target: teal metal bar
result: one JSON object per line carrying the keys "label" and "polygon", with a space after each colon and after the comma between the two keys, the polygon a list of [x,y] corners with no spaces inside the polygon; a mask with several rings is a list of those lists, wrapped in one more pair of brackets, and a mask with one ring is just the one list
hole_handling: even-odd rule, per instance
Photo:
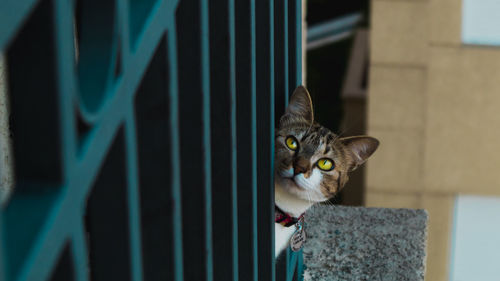
{"label": "teal metal bar", "polygon": [[151,13],[157,12],[156,9],[160,8],[161,1],[151,0],[128,0],[129,6],[129,22],[128,29],[130,33],[130,40],[129,40],[131,48],[134,49],[137,47],[137,42],[141,41],[144,38],[141,38],[142,34],[143,26],[147,21]]}
{"label": "teal metal bar", "polygon": [[[49,71],[54,69],[54,79],[46,79],[54,89],[52,93],[55,104],[50,112],[58,114],[53,122],[46,122],[58,128],[46,134],[50,138],[55,137],[48,150],[34,149],[32,155],[34,161],[41,152],[56,152],[46,161],[53,160],[55,180],[45,181],[43,177],[17,181],[16,191],[7,206],[0,210],[0,281],[47,280],[53,278],[65,278],[74,270],[75,280],[82,281],[112,273],[103,263],[96,266],[104,272],[88,271],[89,259],[99,252],[114,262],[113,255],[125,265],[120,273],[123,278],[136,281],[146,280],[146,273],[145,257],[143,235],[145,221],[142,216],[145,207],[141,199],[141,158],[141,139],[137,133],[153,114],[168,115],[154,120],[168,123],[161,135],[168,143],[168,171],[163,179],[169,186],[165,218],[171,226],[171,241],[157,241],[168,244],[172,280],[181,281],[197,275],[188,274],[186,270],[193,267],[183,250],[187,241],[201,242],[194,267],[204,269],[202,275],[206,281],[214,280],[213,215],[213,175],[216,171],[213,165],[211,111],[210,35],[209,0],[137,0],[110,2],[99,10],[86,10],[81,23],[78,3],[64,0],[20,0],[0,3],[0,49],[14,62],[23,62],[23,51],[30,55],[25,63],[12,63],[10,77],[19,85],[23,84],[22,67],[44,63]],[[231,204],[226,204],[231,213],[232,258],[229,263],[233,280],[275,280],[274,258],[269,257],[270,268],[259,259],[260,254],[269,252],[268,247],[260,249],[258,245],[275,244],[271,217],[260,218],[258,207],[270,207],[263,214],[271,213],[274,201],[272,170],[268,176],[257,168],[262,164],[273,166],[275,107],[287,104],[293,74],[298,80],[301,75],[299,47],[292,50],[293,38],[299,38],[300,22],[292,29],[288,0],[284,2],[285,9],[275,9],[275,1],[264,2],[227,0],[229,51],[229,73],[227,78],[230,95],[230,175]],[[102,218],[95,224],[96,209],[106,205],[110,190],[119,191],[124,208],[112,207],[126,234],[119,233],[120,241],[111,241],[114,246],[125,241],[120,250],[107,252],[94,241],[95,229],[88,228],[103,222]],[[190,186],[183,195],[190,160],[180,156],[189,143],[199,145],[203,178],[199,187]],[[141,121],[137,121],[137,91],[142,96],[158,82],[165,95],[162,104],[169,112],[141,111]],[[179,12],[176,4],[189,1],[196,8],[184,10],[187,20],[190,12],[195,14],[194,45],[176,22]],[[191,59],[186,49],[179,51],[180,41],[196,50],[195,60],[190,61],[196,75],[194,90],[180,93],[181,86],[189,83],[190,73],[184,69],[183,78],[179,73],[184,64],[180,59]],[[190,131],[183,129],[184,121],[190,104],[187,94],[199,101],[193,129],[198,131],[196,141],[186,141]],[[258,30],[256,4],[269,8],[269,38],[260,42],[267,30]],[[182,206],[183,201],[189,203],[190,191],[200,191],[200,210],[189,213],[191,206]],[[38,36],[46,36],[44,47],[52,56],[37,55],[40,49],[29,43]],[[196,214],[200,214],[200,241],[196,240],[186,223],[195,223]],[[269,81],[259,85],[259,68],[270,70]],[[242,266],[242,242],[252,244],[247,250],[248,264]],[[284,103],[275,104],[277,76]],[[97,14],[104,24],[98,28],[88,18]],[[16,115],[25,108],[19,98],[13,107]],[[27,86],[12,90],[12,95],[27,94]],[[257,62],[261,53],[270,58],[268,64]],[[241,214],[248,218],[248,227],[241,228]],[[276,32],[283,36],[278,48],[275,44]],[[244,239],[240,229],[249,230],[248,241]],[[116,178],[120,185],[107,184],[106,180]],[[69,262],[73,266],[71,270],[58,270]],[[300,0],[295,0],[296,10],[300,19]],[[280,13],[279,26],[275,26],[275,13]],[[263,139],[267,145],[264,151],[258,145]],[[248,277],[241,274],[240,268],[250,271]],[[111,236],[99,234],[101,243]],[[81,28],[85,28],[86,37],[80,38]],[[31,92],[43,97],[44,90]],[[259,230],[267,232],[260,241]],[[95,86],[98,91],[89,91],[88,86]],[[241,209],[239,203],[249,204]],[[94,51],[88,46],[99,46]],[[75,55],[75,46],[81,51]]]}
{"label": "teal metal bar", "polygon": [[[269,36],[270,44],[269,48],[270,58],[270,93],[269,97],[270,109],[270,133],[269,131],[271,137],[270,142],[270,158],[271,166],[272,170],[270,174],[270,184],[273,188],[271,188],[270,196],[271,214],[274,213],[274,168],[275,140],[274,136],[275,132],[275,128],[274,127],[276,122],[275,111],[275,47],[274,40],[275,36],[274,15],[275,11],[274,10],[275,5],[273,0],[269,0],[269,15],[270,19]],[[274,216],[271,216],[271,229],[272,236],[271,248],[273,252],[275,248]],[[272,269],[272,281],[276,281],[276,264],[274,258],[272,258],[271,271]]]}
{"label": "teal metal bar", "polygon": [[274,156],[271,145],[274,137],[274,116],[272,116],[274,103],[270,103],[270,97],[274,97],[274,86],[272,80],[274,73],[271,64],[273,61],[270,35],[275,36],[269,32],[273,26],[269,1],[256,1],[255,5],[256,25],[256,85],[257,117],[257,140],[258,144],[256,152],[257,154],[257,202],[258,208],[257,212],[258,220],[258,270],[259,280],[275,280],[274,245],[274,223],[273,219],[274,211],[274,191],[272,177],[274,170],[273,162]]}
{"label": "teal metal bar", "polygon": [[[180,149],[181,155],[180,163],[181,167],[181,197],[183,206],[182,213],[183,249],[184,269],[184,279],[190,281],[205,280],[212,277],[213,271],[211,267],[212,261],[211,242],[212,233],[207,233],[211,227],[211,175],[207,174],[211,160],[206,150],[211,148],[207,128],[210,119],[209,115],[208,85],[208,58],[203,58],[204,55],[208,56],[205,45],[208,41],[208,33],[204,33],[203,13],[207,12],[201,0],[184,0],[179,2],[176,15],[178,64],[179,102],[179,111],[181,118],[180,135],[181,145]],[[197,268],[197,270],[188,270],[188,266]]]}
{"label": "teal metal bar", "polygon": [[278,126],[278,122],[277,122],[284,112],[286,107],[285,105],[288,93],[286,93],[285,86],[285,65],[284,58],[285,60],[284,51],[286,42],[285,37],[284,15],[283,10],[287,10],[285,6],[286,1],[279,1],[274,1],[273,13],[274,39],[273,37],[274,53],[274,81],[275,89],[274,87],[275,101],[275,116],[277,117],[275,120],[275,127]]}
{"label": "teal metal bar", "polygon": [[72,72],[75,67],[73,40],[73,33],[71,12],[73,8],[72,2],[61,0],[57,0],[53,8],[56,22],[54,26],[57,54],[57,66],[58,76],[66,78],[58,80],[59,105],[61,118],[60,118],[62,133],[61,140],[63,150],[62,154],[63,162],[63,176],[66,183],[69,179],[69,175],[74,171],[76,160],[76,136],[73,128],[72,117],[75,113],[72,99],[76,92],[76,85],[75,76],[66,74]]}
{"label": "teal metal bar", "polygon": [[[294,34],[295,42],[291,43],[295,45],[295,54],[294,58],[295,62],[295,85],[297,86],[303,84],[302,79],[302,0],[294,0],[295,2],[294,13],[295,11],[295,29]],[[294,259],[289,263],[294,267],[294,271],[299,281],[303,281],[303,254],[301,249],[299,252],[292,253]],[[294,274],[292,274],[291,277],[292,279]]]}
{"label": "teal metal bar", "polygon": [[237,122],[236,118],[237,114],[236,96],[236,51],[235,16],[235,0],[228,0],[229,30],[229,70],[230,74],[229,77],[231,97],[231,156],[232,176],[231,180],[232,188],[232,210],[233,214],[232,218],[233,222],[232,225],[232,251],[233,257],[232,261],[233,273],[233,281],[239,281],[239,274],[238,241],[238,194],[237,177],[238,173],[237,168],[238,168],[237,155]]}
{"label": "teal metal bar", "polygon": [[[100,145],[89,143],[84,146],[84,157],[70,178],[76,180],[69,183],[70,187],[65,201],[61,208],[56,208],[51,213],[50,224],[46,225],[42,234],[37,241],[42,247],[37,247],[35,251],[31,253],[33,264],[21,271],[18,280],[44,280],[50,269],[50,265],[55,261],[56,254],[62,245],[57,241],[64,241],[64,237],[69,233],[64,231],[63,225],[66,225],[68,219],[73,213],[62,210],[71,210],[76,205],[71,202],[77,198],[84,198],[89,186],[89,181],[93,180],[95,174],[100,167],[94,164],[100,161],[98,155],[103,155],[107,149],[105,144],[110,142],[105,139],[111,139],[114,132],[110,128],[116,128],[119,121],[123,106],[121,106],[123,99],[130,99],[131,95],[121,95],[115,95],[113,100],[110,104],[109,114],[105,118],[107,124],[103,126],[97,126],[95,133],[101,137],[97,139],[91,141]],[[133,93],[134,86],[134,80],[138,81],[139,77],[135,76],[132,72],[141,71],[141,63],[136,63],[136,68],[130,69],[124,74],[132,79],[127,79],[126,91],[118,89],[118,92],[124,92]],[[144,65],[149,61],[143,58],[136,60],[140,62]],[[79,176],[79,171],[85,171],[85,176]],[[20,214],[15,208],[8,208],[15,213]],[[154,35],[148,38],[154,40]],[[65,106],[65,110],[72,107]],[[10,205],[19,205],[14,202]],[[10,228],[8,222],[6,228]],[[54,207],[58,207],[57,203]]]}
{"label": "teal metal bar", "polygon": [[29,0],[21,1],[11,0],[9,1],[4,1],[0,2],[0,25],[1,29],[0,36],[0,50],[3,50],[5,47],[20,28],[20,27],[33,10],[35,5],[40,1],[38,0]]}
{"label": "teal metal bar", "polygon": [[257,104],[256,95],[256,56],[255,13],[255,0],[250,0],[250,32],[251,54],[251,80],[251,140],[252,148],[251,146],[252,154],[252,210],[253,240],[252,244],[254,245],[253,250],[253,270],[255,278],[258,278],[258,228],[257,215],[258,213],[257,206],[257,132],[256,109]]}
{"label": "teal metal bar", "polygon": [[[131,36],[130,31],[129,17],[133,14],[129,14],[130,8],[128,2],[124,1],[117,1],[116,6],[117,17],[118,31],[118,35],[120,39],[119,42],[119,46],[118,46],[121,51],[121,57],[122,69],[127,69],[131,61],[131,57],[132,53],[130,44],[129,44]],[[163,6],[164,10],[167,7]]]}
{"label": "teal metal bar", "polygon": [[296,46],[295,50],[296,70],[295,68],[296,74],[296,84],[299,85],[303,84],[302,79],[302,0],[295,0],[295,14],[296,12],[295,21],[295,33],[296,43],[295,41]]}
{"label": "teal metal bar", "polygon": [[141,235],[140,231],[141,227],[140,212],[138,174],[138,169],[136,130],[135,120],[133,113],[134,109],[131,105],[125,121],[125,129],[126,147],[128,147],[127,156],[127,171],[128,207],[130,242],[130,253],[132,272],[132,280],[137,281],[142,281],[143,279],[141,240]]}
{"label": "teal metal bar", "polygon": [[[84,227],[85,222],[81,219],[79,220],[75,220],[71,239],[72,243],[72,248],[76,278],[74,279],[77,281],[85,281],[90,280],[88,266],[88,255],[86,239],[86,231]],[[81,218],[83,218],[83,214],[80,214]]]}
{"label": "teal metal bar", "polygon": [[233,139],[236,134],[234,121],[236,122],[234,107],[235,103],[234,94],[234,88],[235,84],[231,85],[231,75],[234,79],[234,57],[230,58],[235,49],[231,50],[231,37],[230,24],[235,24],[230,22],[230,11],[229,7],[233,4],[226,0],[210,0],[209,4],[210,20],[210,55],[211,93],[210,97],[211,123],[211,148],[213,157],[211,164],[214,168],[212,176],[212,213],[214,280],[233,280],[238,277],[238,253],[235,242],[238,242],[237,231],[238,222],[237,207],[237,194],[235,181],[237,176],[235,152],[233,148]]}
{"label": "teal metal bar", "polygon": [[356,26],[362,19],[362,15],[358,13],[354,13],[349,15],[340,17],[317,24],[312,26],[308,28],[307,35],[307,41],[308,43],[313,41],[322,39],[331,36],[340,34],[340,33],[353,30]]}
{"label": "teal metal bar", "polygon": [[127,152],[125,128],[121,125],[115,136],[99,173],[96,177],[85,208],[85,218],[88,241],[89,255],[90,273],[92,280],[107,280],[114,279],[128,281],[133,281],[133,273],[132,254],[130,242],[131,238],[127,185],[127,167],[126,162]]}
{"label": "teal metal bar", "polygon": [[239,221],[238,225],[239,273],[239,280],[258,280],[258,246],[257,219],[258,211],[256,207],[257,193],[256,162],[257,158],[256,143],[256,94],[255,45],[254,5],[253,0],[234,1],[235,7],[236,69],[236,85],[237,127],[238,187],[238,215]]}
{"label": "teal metal bar", "polygon": [[288,15],[288,7],[289,9],[288,1],[293,1],[291,0],[283,0],[284,2],[283,17],[284,39],[284,48],[283,52],[284,60],[284,87],[285,105],[285,109],[288,104],[290,92],[289,91],[289,44],[290,46],[289,38]]}
{"label": "teal metal bar", "polygon": [[[16,185],[15,190],[7,206],[3,206],[1,211],[3,218],[1,228],[3,232],[4,258],[7,281],[21,275],[26,275],[28,268],[25,261],[30,257],[34,247],[40,247],[39,239],[46,231],[45,223],[55,209],[60,206],[60,191],[67,169],[63,167],[63,158],[61,148],[62,131],[59,106],[60,84],[56,83],[58,71],[55,58],[56,38],[54,24],[50,21],[54,14],[53,6],[46,3],[40,3],[37,8],[17,31],[17,35],[3,51],[6,56],[8,84],[11,103],[12,133],[14,141],[14,148]],[[27,43],[43,36],[43,41],[39,41],[34,50]],[[55,254],[46,258],[56,260],[60,242],[54,243]],[[21,113],[23,109],[36,117],[34,118]],[[45,90],[45,95],[39,95],[40,88]],[[0,33],[8,30],[2,26]],[[69,230],[61,230],[62,236]],[[33,155],[40,155],[37,159],[32,158]],[[33,66],[32,61],[39,63]],[[24,104],[27,99],[30,104]],[[30,66],[28,72],[26,66]]]}
{"label": "teal metal bar", "polygon": [[169,32],[167,33],[168,43],[167,49],[169,61],[169,71],[171,80],[170,84],[169,95],[170,109],[169,107],[170,133],[170,138],[171,144],[170,148],[171,160],[171,187],[173,207],[172,210],[173,226],[172,224],[173,240],[170,244],[174,250],[174,281],[183,281],[183,254],[182,247],[183,243],[182,238],[182,213],[181,186],[180,181],[181,177],[179,161],[180,163],[179,114],[178,85],[177,68],[177,54],[176,50],[177,42],[175,17],[172,16],[168,22]]}
{"label": "teal metal bar", "polygon": [[203,138],[204,158],[203,156],[205,176],[204,182],[205,202],[205,232],[206,278],[207,281],[213,281],[213,261],[212,238],[212,213],[211,184],[212,180],[211,159],[210,128],[210,86],[209,37],[208,0],[200,0],[200,14],[201,42],[201,63],[202,93],[203,97],[202,99],[203,107],[202,111],[203,117]]}
{"label": "teal metal bar", "polygon": [[[172,189],[171,185],[172,177],[172,158],[169,148],[171,143],[169,131],[169,86],[171,78],[168,68],[168,53],[167,40],[165,36],[159,45],[137,91],[134,101],[134,108],[135,134],[138,154],[137,163],[139,170],[139,203],[141,208],[140,217],[141,222],[140,226],[141,236],[143,275],[144,280],[174,280],[174,251],[170,243],[174,241],[173,224],[173,207],[167,208],[167,204],[172,201]],[[157,241],[160,236],[164,240]]]}

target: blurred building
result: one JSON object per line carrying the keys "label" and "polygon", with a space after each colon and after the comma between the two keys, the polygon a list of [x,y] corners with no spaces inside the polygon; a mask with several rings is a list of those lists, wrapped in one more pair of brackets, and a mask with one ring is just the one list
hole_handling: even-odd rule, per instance
{"label": "blurred building", "polygon": [[[500,39],[499,25],[500,0],[431,0],[427,1],[371,0],[371,60],[369,74],[368,117],[368,133],[380,139],[382,145],[368,163],[365,200],[367,206],[428,209],[430,217],[426,281],[456,280],[499,280],[494,263],[498,261],[500,249],[500,230],[498,220],[500,209],[500,178],[498,171],[500,167],[500,86]],[[470,279],[465,276],[476,276]]]}

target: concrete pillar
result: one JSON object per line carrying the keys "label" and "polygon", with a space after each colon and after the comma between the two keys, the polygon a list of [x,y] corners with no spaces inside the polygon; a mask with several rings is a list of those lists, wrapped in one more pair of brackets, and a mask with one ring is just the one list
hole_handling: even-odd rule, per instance
{"label": "concrete pillar", "polygon": [[13,165],[12,148],[10,139],[9,126],[9,102],[7,92],[6,62],[5,58],[0,52],[0,205],[4,203],[9,197],[12,191],[13,183],[12,169]]}

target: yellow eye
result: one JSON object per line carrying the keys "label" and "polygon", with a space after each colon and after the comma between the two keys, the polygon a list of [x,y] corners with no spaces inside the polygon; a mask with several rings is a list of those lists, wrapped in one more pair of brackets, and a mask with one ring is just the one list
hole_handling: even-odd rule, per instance
{"label": "yellow eye", "polygon": [[296,140],[293,136],[288,136],[290,137],[287,137],[285,141],[288,148],[294,151],[297,150],[298,146],[298,144]]}
{"label": "yellow eye", "polygon": [[325,158],[321,158],[317,163],[317,165],[321,170],[328,171],[332,170],[334,168],[334,164],[332,160]]}

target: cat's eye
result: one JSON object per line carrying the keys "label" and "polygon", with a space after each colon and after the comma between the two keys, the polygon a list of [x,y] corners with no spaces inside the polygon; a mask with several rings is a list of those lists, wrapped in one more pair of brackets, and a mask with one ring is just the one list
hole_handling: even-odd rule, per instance
{"label": "cat's eye", "polygon": [[288,148],[294,151],[298,149],[298,143],[296,139],[292,136],[288,136],[285,141],[286,144]]}
{"label": "cat's eye", "polygon": [[332,171],[330,170],[334,169],[334,162],[331,160],[327,158],[323,158],[319,160],[318,159],[317,165],[321,170],[328,171]]}

